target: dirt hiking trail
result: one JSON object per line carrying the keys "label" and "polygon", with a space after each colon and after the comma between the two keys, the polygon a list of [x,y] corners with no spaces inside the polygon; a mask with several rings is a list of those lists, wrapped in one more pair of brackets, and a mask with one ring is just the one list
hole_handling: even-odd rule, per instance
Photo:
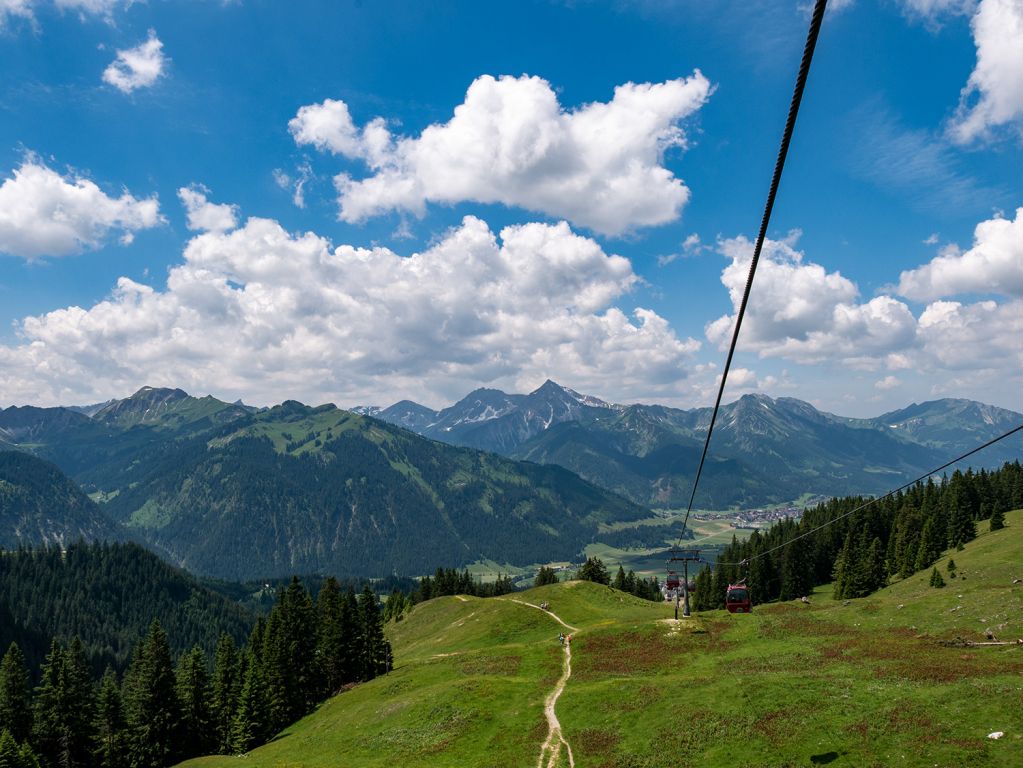
{"label": "dirt hiking trail", "polygon": [[[541,745],[537,768],[557,768],[562,746],[564,746],[567,755],[569,768],[574,768],[574,757],[570,745],[564,737],[555,711],[556,703],[571,675],[571,643],[566,641],[563,647],[564,654],[563,671],[554,688],[548,695],[545,701],[544,711],[548,726],[548,732],[545,740]],[[510,601],[542,611],[571,632],[578,632],[577,628],[568,624],[550,610],[545,610],[534,604],[512,598],[505,598]]]}

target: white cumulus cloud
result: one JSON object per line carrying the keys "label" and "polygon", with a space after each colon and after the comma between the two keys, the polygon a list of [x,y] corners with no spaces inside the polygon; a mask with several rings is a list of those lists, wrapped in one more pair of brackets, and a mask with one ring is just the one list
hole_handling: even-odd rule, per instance
{"label": "white cumulus cloud", "polygon": [[100,246],[110,232],[120,232],[122,237],[138,230],[154,227],[162,222],[156,197],[137,199],[126,191],[119,197],[108,196],[94,182],[76,175],[63,176],[45,165],[38,157],[30,156],[0,186],[0,252],[30,259],[43,256],[65,256]]}
{"label": "white cumulus cloud", "polygon": [[344,101],[330,100],[302,107],[289,125],[296,142],[365,162],[372,174],[359,180],[344,172],[335,178],[341,218],[352,223],[393,210],[423,215],[428,203],[500,203],[567,219],[598,232],[611,235],[675,220],[690,197],[690,189],[662,163],[667,149],[687,146],[687,137],[680,124],[705,104],[713,88],[698,69],[692,76],[660,83],[628,83],[616,87],[612,101],[591,103],[572,110],[564,109],[549,82],[537,77],[481,76],[473,82],[448,123],[430,125],[417,136],[393,136],[382,119],[376,118],[361,129],[356,126]]}
{"label": "white cumulus cloud", "polygon": [[384,248],[336,247],[315,233],[289,234],[274,220],[251,218],[238,230],[198,234],[186,245],[183,262],[170,271],[165,290],[122,278],[109,298],[89,308],[69,307],[21,321],[19,344],[0,347],[0,390],[8,401],[57,402],[81,401],[129,392],[142,383],[179,386],[198,392],[214,391],[258,402],[276,402],[285,397],[350,404],[411,396],[440,403],[483,383],[512,386],[550,376],[614,396],[648,396],[671,389],[684,375],[699,342],[678,338],[663,317],[643,308],[626,315],[615,303],[639,281],[626,258],[606,254],[596,242],[573,233],[566,223],[511,226],[495,235],[482,220],[469,217],[427,250],[406,257]]}
{"label": "white cumulus cloud", "polygon": [[[741,349],[757,351],[762,357],[777,356],[801,362],[842,361],[849,364],[868,367],[888,354],[913,345],[916,321],[906,304],[886,296],[879,296],[860,304],[856,285],[838,272],[827,272],[821,265],[804,261],[803,254],[795,248],[799,234],[798,230],[781,242],[766,239],[739,341]],[[728,288],[734,311],[738,311],[748,274],[754,243],[741,236],[721,241],[719,250],[732,261],[722,272],[721,282]],[[710,323],[706,329],[708,339],[720,346],[728,346],[734,328],[735,314],[728,314]]]}
{"label": "white cumulus cloud", "polygon": [[207,231],[220,232],[233,229],[237,226],[237,207],[229,204],[215,204],[208,201],[206,196],[209,190],[199,185],[194,185],[190,187],[183,187],[178,190],[178,195],[186,211],[188,229],[195,231]]}
{"label": "white cumulus cloud", "polygon": [[163,44],[157,37],[155,31],[150,28],[148,39],[134,48],[117,51],[117,58],[103,71],[102,80],[115,87],[124,93],[130,93],[136,89],[152,86],[163,73],[167,60],[163,52]]}
{"label": "white cumulus cloud", "polygon": [[949,134],[954,141],[963,144],[990,137],[995,127],[1012,125],[1019,134],[1023,115],[1023,0],[981,0],[971,24],[977,49],[977,63],[962,93],[959,107],[949,127]]}
{"label": "white cumulus cloud", "polygon": [[942,297],[970,294],[998,294],[1023,298],[1023,207],[1017,209],[1015,219],[996,217],[979,223],[975,229],[973,247],[963,253],[955,247],[946,248],[928,264],[901,273],[898,288],[900,294],[915,300],[929,301]]}

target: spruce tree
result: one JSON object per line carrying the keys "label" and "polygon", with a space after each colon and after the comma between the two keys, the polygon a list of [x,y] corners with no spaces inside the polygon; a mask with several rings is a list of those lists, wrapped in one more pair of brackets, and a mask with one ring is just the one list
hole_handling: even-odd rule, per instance
{"label": "spruce tree", "polygon": [[884,546],[879,537],[875,537],[866,552],[864,564],[870,593],[885,586],[887,579],[887,575]]}
{"label": "spruce tree", "polygon": [[929,567],[940,557],[943,548],[942,543],[944,536],[933,518],[928,518],[924,523],[914,564],[914,571],[920,571]]}
{"label": "spruce tree", "polygon": [[931,587],[941,588],[945,586],[945,581],[936,567],[933,567],[929,583]]}
{"label": "spruce tree", "polygon": [[782,551],[782,578],[780,599],[784,601],[807,595],[812,591],[812,573],[806,546],[805,539],[796,539],[789,542]]}
{"label": "spruce tree", "polygon": [[344,647],[345,633],[343,610],[344,600],[338,581],[333,577],[329,577],[322,586],[317,598],[318,629],[316,655],[321,679],[320,696],[330,696],[337,692],[348,680],[346,676],[346,658],[350,650]]}
{"label": "spruce tree", "polygon": [[6,728],[14,740],[21,743],[28,739],[32,726],[31,693],[29,675],[22,652],[18,645],[12,642],[0,665],[0,728]]}
{"label": "spruce tree", "polygon": [[534,586],[537,587],[544,586],[550,584],[559,583],[558,575],[552,567],[542,566],[539,570],[534,581]]}
{"label": "spruce tree", "polygon": [[232,751],[232,729],[242,682],[239,675],[238,658],[234,640],[226,633],[219,638],[214,657],[214,670],[211,688],[210,711],[214,748],[218,753],[227,754]]}
{"label": "spruce tree", "polygon": [[289,723],[307,714],[321,697],[322,685],[316,661],[317,617],[311,597],[298,577],[293,577],[284,594],[283,613],[283,624],[289,661],[285,676],[287,696],[287,717]]}
{"label": "spruce tree", "polygon": [[63,762],[64,766],[90,765],[95,742],[94,720],[95,712],[95,691],[90,667],[85,655],[83,646],[78,637],[72,637],[64,656],[62,682],[64,717],[67,736],[66,745],[66,756]]}
{"label": "spruce tree", "polygon": [[124,706],[127,725],[127,747],[130,768],[161,768],[176,760],[180,736],[181,712],[176,692],[176,681],[166,634],[158,622],[154,620],[146,637],[137,647],[126,677],[124,696]]}
{"label": "spruce tree", "polygon": [[693,600],[693,609],[697,611],[712,610],[716,607],[712,587],[713,578],[711,570],[709,566],[705,566],[698,573],[695,580],[695,586]]}
{"label": "spruce tree", "polygon": [[113,668],[107,667],[100,683],[97,696],[95,722],[96,742],[94,754],[94,763],[101,768],[125,768],[126,764],[125,733],[126,724],[124,716],[121,691]]}
{"label": "spruce tree", "polygon": [[39,768],[39,762],[27,741],[19,745],[9,730],[5,728],[0,728],[0,768]]}
{"label": "spruce tree", "polygon": [[62,721],[61,681],[64,662],[64,649],[55,637],[40,669],[40,683],[36,688],[33,703],[33,743],[44,761],[53,767],[60,764],[61,737],[64,727]]}
{"label": "spruce tree", "polygon": [[262,743],[274,732],[270,730],[266,702],[266,692],[263,682],[261,666],[252,656],[246,653],[244,682],[240,694],[234,720],[232,724],[231,751],[237,754],[243,754]]}
{"label": "spruce tree", "polygon": [[208,754],[212,748],[211,727],[209,677],[205,655],[200,646],[196,646],[180,657],[176,672],[176,682],[177,696],[181,706],[181,748],[179,756],[182,759]]}
{"label": "spruce tree", "polygon": [[605,565],[599,558],[593,557],[588,557],[585,563],[576,574],[577,579],[590,581],[606,585],[610,585],[610,576]]}
{"label": "spruce tree", "polygon": [[93,721],[94,703],[91,677],[80,641],[74,638],[66,650],[54,639],[41,671],[42,681],[36,692],[33,731],[33,740],[45,762],[60,768],[72,768],[90,763],[93,744]]}
{"label": "spruce tree", "polygon": [[975,538],[976,534],[975,524],[972,515],[965,505],[955,504],[949,511],[947,541],[950,548],[958,548]]}
{"label": "spruce tree", "polygon": [[1004,503],[999,500],[994,503],[994,508],[990,520],[990,530],[993,531],[1003,529],[1005,526],[1005,510]]}
{"label": "spruce tree", "polygon": [[366,681],[389,671],[391,653],[389,644],[384,637],[376,596],[367,583],[360,596],[358,603],[361,643],[360,666],[361,672],[360,679]]}

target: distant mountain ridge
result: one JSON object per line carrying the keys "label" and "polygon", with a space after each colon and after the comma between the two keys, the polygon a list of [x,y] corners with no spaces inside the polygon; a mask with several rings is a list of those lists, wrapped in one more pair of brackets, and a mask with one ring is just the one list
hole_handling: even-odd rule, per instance
{"label": "distant mountain ridge", "polygon": [[[744,396],[721,408],[698,507],[756,506],[791,500],[805,493],[836,495],[883,492],[1023,422],[1022,414],[968,400],[948,399],[917,404],[870,419],[847,418],[824,412],[797,398],[771,398],[761,394]],[[583,395],[549,381],[528,395],[510,395],[494,389],[478,389],[448,408],[436,411],[409,401],[374,410],[374,416],[434,439],[537,462],[564,466],[593,482],[643,504],[672,507],[686,505],[712,408],[678,409],[660,405],[620,405]],[[994,467],[1023,454],[1018,441],[997,446],[973,460],[974,466]]]}
{"label": "distant mountain ridge", "polygon": [[590,483],[558,466],[541,466],[428,440],[406,430],[326,404],[312,407],[290,400],[266,411],[228,404],[211,397],[195,398],[180,390],[144,387],[131,396],[98,409],[91,418],[68,408],[0,410],[0,426],[14,448],[53,461],[102,504],[98,508],[126,531],[195,573],[234,580],[319,572],[352,575],[420,574],[441,565],[460,566],[482,559],[523,564],[573,559],[603,532],[602,525],[646,518],[650,511]]}

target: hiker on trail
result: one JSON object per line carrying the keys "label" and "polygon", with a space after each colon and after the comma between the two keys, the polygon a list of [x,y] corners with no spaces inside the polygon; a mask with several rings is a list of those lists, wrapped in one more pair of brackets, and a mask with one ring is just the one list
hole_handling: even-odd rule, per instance
{"label": "hiker on trail", "polygon": [[561,645],[564,646],[565,642],[565,637],[564,633],[559,633],[559,640]]}
{"label": "hiker on trail", "polygon": [[571,643],[572,636],[570,635],[568,635],[566,639],[568,644],[570,645]]}

